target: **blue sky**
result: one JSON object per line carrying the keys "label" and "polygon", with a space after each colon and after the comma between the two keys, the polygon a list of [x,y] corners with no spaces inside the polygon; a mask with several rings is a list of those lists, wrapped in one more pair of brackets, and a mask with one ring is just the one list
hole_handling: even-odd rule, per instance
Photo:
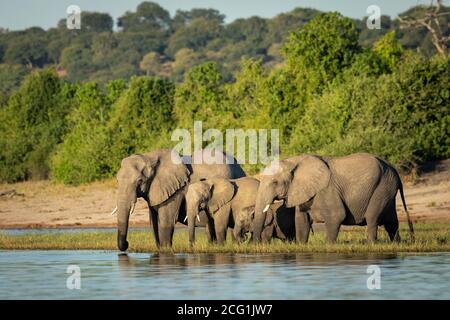
{"label": "blue sky", "polygon": [[[325,11],[338,11],[347,16],[355,18],[360,18],[366,15],[366,10],[369,5],[375,4],[381,8],[381,13],[394,17],[408,8],[417,4],[428,4],[430,0],[152,0],[158,3],[173,15],[177,9],[206,8],[214,8],[226,15],[226,21],[230,22],[238,18],[256,15],[263,17],[272,17],[279,13],[289,11],[296,7],[310,7]],[[109,12],[115,19],[127,11],[134,11],[136,7],[143,0],[0,0],[0,27],[17,30],[33,26],[39,26],[45,29],[55,26],[58,20],[65,17],[66,8],[71,4],[80,6],[81,10],[90,11]],[[448,6],[449,0],[443,1]]]}

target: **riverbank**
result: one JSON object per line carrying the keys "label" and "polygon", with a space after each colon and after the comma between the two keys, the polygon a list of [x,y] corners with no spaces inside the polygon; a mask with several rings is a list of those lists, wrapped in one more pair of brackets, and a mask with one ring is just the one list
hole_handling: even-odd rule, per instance
{"label": "riverbank", "polygon": [[[77,228],[100,227],[116,227],[116,217],[109,214],[115,206],[116,190],[116,181],[114,180],[95,182],[87,185],[71,186],[54,183],[50,181],[26,182],[0,185],[0,229],[17,228],[62,228],[73,227]],[[450,159],[431,163],[423,167],[420,176],[416,178],[404,177],[404,185],[406,201],[412,218],[414,222],[425,221],[450,221]],[[141,198],[137,203],[135,212],[130,219],[130,226],[135,227],[149,227],[149,221],[147,204]],[[406,221],[400,199],[398,197],[397,206],[400,221]]]}
{"label": "riverbank", "polygon": [[[209,244],[202,229],[198,228],[196,245],[191,248],[188,242],[188,235],[185,228],[175,232],[172,252],[178,253],[295,253],[299,252],[312,253],[390,253],[413,252],[450,252],[450,222],[440,223],[430,223],[420,222],[415,224],[416,234],[416,241],[411,243],[405,224],[401,229],[402,242],[398,243],[391,243],[388,239],[386,233],[383,228],[379,227],[379,242],[375,244],[367,244],[365,240],[365,227],[348,227],[341,231],[336,244],[326,244],[324,231],[319,229],[312,235],[308,244],[287,243],[277,240],[270,243],[257,245],[250,243],[237,244],[232,242],[229,236],[225,245]],[[23,234],[15,235],[0,231],[0,249],[26,250],[41,249],[49,250],[58,249],[64,249],[79,250],[83,249],[100,250],[117,250],[116,243],[116,233],[104,231],[87,232]],[[129,252],[153,252],[158,251],[151,230],[132,230],[129,234]]]}

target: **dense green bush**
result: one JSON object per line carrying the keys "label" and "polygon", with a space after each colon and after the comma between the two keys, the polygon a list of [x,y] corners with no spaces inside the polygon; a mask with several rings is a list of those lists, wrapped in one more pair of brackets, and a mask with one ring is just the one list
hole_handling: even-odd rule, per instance
{"label": "dense green bush", "polygon": [[26,77],[19,90],[11,95],[6,106],[0,110],[0,159],[1,163],[0,170],[0,181],[13,181],[25,179],[39,179],[46,178],[49,173],[49,157],[56,145],[61,142],[68,129],[67,125],[66,116],[72,108],[71,101],[73,94],[73,86],[66,83],[61,83],[53,70],[48,69],[36,72]]}
{"label": "dense green bush", "polygon": [[344,82],[332,87],[312,102],[293,133],[289,153],[314,153],[334,155],[342,155],[354,152],[369,152],[377,154],[406,169],[415,164],[428,160],[450,156],[450,142],[449,137],[450,117],[448,81],[450,68],[448,58],[429,61],[412,53],[402,61],[395,73],[378,76],[349,75]]}
{"label": "dense green bush", "polygon": [[[342,155],[357,152],[370,152],[385,158],[399,167],[407,170],[425,161],[450,157],[450,58],[446,56],[425,57],[418,53],[403,48],[393,32],[388,32],[370,47],[359,47],[357,29],[352,21],[335,13],[313,14],[315,18],[291,35],[282,48],[279,64],[269,66],[263,59],[242,59],[238,72],[233,74],[233,82],[226,81],[223,65],[213,61],[201,63],[200,53],[189,49],[179,50],[175,57],[180,68],[187,71],[182,82],[176,85],[165,78],[136,76],[127,81],[117,80],[102,85],[109,75],[100,70],[95,74],[102,81],[72,84],[61,81],[53,70],[31,72],[14,93],[0,97],[0,182],[50,177],[65,183],[76,184],[111,177],[117,172],[121,159],[132,154],[176,145],[170,138],[174,129],[187,129],[192,135],[194,120],[203,121],[203,133],[210,128],[218,129],[225,136],[226,129],[279,129],[282,156],[304,153]],[[257,43],[253,29],[266,24],[261,20],[240,21],[235,25],[245,27],[239,34],[231,26],[228,31],[241,43]],[[67,47],[61,54],[77,53],[79,60],[64,60],[82,75],[84,71],[78,64],[83,65],[87,50],[82,38],[76,47]],[[104,33],[95,54],[100,62],[117,43],[112,34]],[[123,71],[109,70],[115,74],[134,73],[133,62],[138,55],[124,53]],[[17,78],[8,75],[9,68],[1,64],[0,76],[8,81],[7,86],[17,86]],[[142,29],[133,27],[134,13],[122,22],[138,37],[142,36]],[[191,12],[180,12],[177,20],[180,25],[186,19],[197,19]],[[262,165],[244,165],[249,174],[257,172]],[[212,11],[208,15],[220,26],[222,18]],[[159,11],[161,18],[168,17],[164,11]],[[151,57],[160,57],[153,48]],[[151,23],[142,27],[159,28]],[[269,32],[274,27],[269,25],[263,32]],[[153,6],[143,6],[147,13]],[[155,67],[146,62],[142,67]],[[124,52],[134,51],[131,46]],[[210,45],[221,47],[217,42]],[[24,76],[19,69],[18,77]]]}
{"label": "dense green bush", "polygon": [[105,125],[109,118],[109,113],[111,105],[108,101],[107,97],[101,92],[95,83],[86,83],[79,86],[75,96],[75,101],[78,106],[69,116],[69,121],[71,125],[71,131],[65,136],[63,144],[59,145],[56,153],[52,160],[52,175],[55,180],[67,183],[79,183],[86,182],[101,178],[108,174],[110,170],[104,161],[109,157],[106,143],[106,132]]}
{"label": "dense green bush", "polygon": [[109,170],[106,176],[111,176],[119,169],[121,159],[133,153],[145,152],[159,148],[170,146],[170,133],[174,125],[172,117],[175,87],[170,81],[159,78],[154,78],[143,76],[132,78],[127,88],[112,107],[110,118],[106,125],[106,142],[100,142],[106,144],[108,150],[108,154],[104,160]]}
{"label": "dense green bush", "polygon": [[360,50],[358,42],[358,35],[355,24],[351,19],[344,17],[338,13],[324,13],[314,18],[299,31],[291,33],[282,51],[286,59],[287,66],[301,73],[304,69],[312,69],[319,76],[321,81],[327,81],[331,80],[346,67],[350,65],[353,61],[354,55]]}

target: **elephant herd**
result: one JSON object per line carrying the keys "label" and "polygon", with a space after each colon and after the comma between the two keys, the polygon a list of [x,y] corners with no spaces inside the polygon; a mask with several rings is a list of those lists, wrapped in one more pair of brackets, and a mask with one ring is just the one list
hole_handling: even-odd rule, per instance
{"label": "elephant herd", "polygon": [[181,156],[172,150],[164,149],[148,153],[132,155],[122,160],[117,176],[118,185],[117,206],[112,213],[117,213],[118,249],[124,252],[128,247],[127,237],[129,220],[138,197],[143,198],[148,203],[149,215],[158,247],[171,246],[175,226],[177,222],[188,225],[190,245],[195,242],[195,227],[205,227],[209,241],[221,244],[226,240],[228,228],[233,228],[232,236],[235,241],[244,241],[249,234],[254,242],[267,241],[276,238],[288,241],[307,242],[313,222],[324,222],[328,242],[335,242],[341,225],[367,225],[368,242],[376,242],[378,225],[383,225],[392,241],[400,241],[399,226],[396,208],[396,196],[398,189],[405,210],[412,240],[414,236],[413,226],[406,207],[401,180],[395,168],[380,158],[370,154],[360,153],[342,157],[324,157],[313,155],[300,155],[273,162],[255,177],[248,177],[234,158],[224,153],[206,149],[194,152],[192,156]]}

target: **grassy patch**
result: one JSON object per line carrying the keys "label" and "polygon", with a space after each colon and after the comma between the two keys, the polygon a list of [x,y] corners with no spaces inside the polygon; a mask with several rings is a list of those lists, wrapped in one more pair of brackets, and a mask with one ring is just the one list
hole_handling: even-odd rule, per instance
{"label": "grassy patch", "polygon": [[[450,223],[417,223],[415,227],[416,231],[416,242],[410,242],[406,228],[401,228],[402,241],[398,243],[391,243],[388,239],[386,234],[382,228],[379,229],[379,241],[375,244],[366,244],[365,239],[365,227],[354,227],[340,232],[337,244],[326,244],[324,232],[318,231],[311,235],[309,244],[299,244],[283,242],[279,240],[275,240],[270,243],[260,244],[247,243],[239,244],[233,242],[229,236],[225,245],[211,244],[207,242],[206,235],[199,230],[195,246],[191,248],[188,243],[188,236],[186,230],[181,230],[175,233],[173,246],[172,250],[164,249],[168,251],[190,253],[293,253],[300,252],[359,253],[363,252],[384,253],[407,252],[425,252],[450,251]],[[0,232],[0,249],[24,249],[28,250],[39,249],[64,249],[68,250],[83,249],[117,250],[116,243],[116,234],[109,232],[92,232],[41,234],[9,235],[4,232]],[[157,251],[152,232],[148,231],[133,231],[129,233],[130,252],[152,252]]]}

